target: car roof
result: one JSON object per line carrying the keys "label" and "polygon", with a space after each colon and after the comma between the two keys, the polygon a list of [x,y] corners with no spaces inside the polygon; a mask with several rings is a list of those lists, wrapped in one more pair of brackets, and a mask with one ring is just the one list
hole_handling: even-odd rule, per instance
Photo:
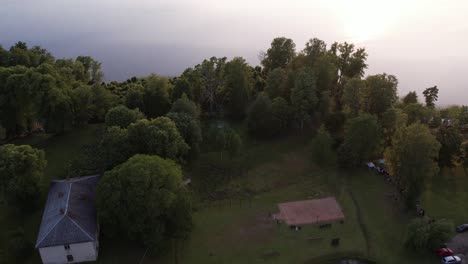
{"label": "car roof", "polygon": [[445,261],[452,260],[459,260],[461,259],[457,256],[445,256],[447,257],[443,257],[444,262]]}

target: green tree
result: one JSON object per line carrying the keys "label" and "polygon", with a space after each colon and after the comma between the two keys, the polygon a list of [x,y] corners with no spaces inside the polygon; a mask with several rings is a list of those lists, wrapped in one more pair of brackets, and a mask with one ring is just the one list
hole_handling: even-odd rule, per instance
{"label": "green tree", "polygon": [[453,223],[449,221],[444,219],[440,219],[433,221],[429,219],[425,218],[417,218],[412,221],[408,224],[405,245],[410,248],[417,251],[422,252],[429,251],[433,252],[441,247],[440,246],[450,239],[452,235],[454,227]]}
{"label": "green tree", "polygon": [[313,38],[308,41],[305,46],[304,50],[302,51],[305,55],[307,59],[309,66],[313,66],[319,59],[321,57],[327,52],[327,48],[325,42],[317,38]]}
{"label": "green tree", "polygon": [[145,110],[144,99],[145,93],[145,89],[142,85],[138,83],[134,83],[134,84],[129,85],[129,87],[126,95],[124,100],[125,104],[128,108],[133,109],[137,108],[141,110]]}
{"label": "green tree", "polygon": [[463,143],[461,149],[462,149],[461,162],[462,167],[464,168],[465,174],[467,174],[468,162],[468,143]]}
{"label": "green tree", "polygon": [[172,101],[176,101],[177,99],[181,98],[183,94],[185,94],[190,98],[194,97],[192,95],[192,93],[190,83],[186,78],[180,77],[182,78],[177,78],[175,82],[174,87],[171,94]]}
{"label": "green tree", "polygon": [[313,139],[311,143],[311,147],[312,157],[313,161],[319,166],[324,167],[330,166],[334,164],[336,158],[333,149],[334,140],[327,131],[324,125],[322,125]]}
{"label": "green tree", "polygon": [[86,125],[93,114],[93,94],[89,86],[81,86],[71,91],[71,96],[72,106],[71,106],[74,118],[74,124],[78,126]]}
{"label": "green tree", "polygon": [[274,98],[280,96],[284,95],[283,94],[282,88],[286,78],[286,73],[284,69],[280,68],[274,68],[268,75],[266,82],[266,91],[270,98]]}
{"label": "green tree", "polygon": [[3,195],[7,197],[10,202],[18,204],[24,209],[37,205],[36,202],[40,195],[40,182],[43,175],[46,164],[45,153],[41,150],[35,149],[28,145],[16,145],[9,144],[0,146],[0,168],[0,182]]}
{"label": "green tree", "polygon": [[423,106],[422,104],[418,103],[411,103],[413,104],[408,104],[404,106],[403,111],[407,114],[408,118],[408,124],[411,124],[416,122],[420,122],[424,124],[425,124],[429,123],[431,116],[431,112],[429,108]]}
{"label": "green tree", "polygon": [[200,115],[200,110],[198,106],[192,101],[190,100],[186,94],[183,94],[180,98],[175,101],[172,106],[170,112],[174,113],[178,113],[185,114],[195,119],[199,119]]}
{"label": "green tree", "polygon": [[361,91],[361,106],[363,111],[373,114],[375,114],[380,117],[387,109],[392,107],[397,100],[397,88],[398,82],[395,76],[391,75],[388,75],[384,73],[384,74],[373,75],[366,78],[366,84]]}
{"label": "green tree", "polygon": [[200,149],[200,144],[202,141],[202,133],[199,122],[196,118],[186,113],[182,112],[169,112],[167,115],[175,124],[180,134],[183,138],[190,148],[189,153],[188,152],[190,158],[194,158],[198,156]]}
{"label": "green tree", "polygon": [[369,160],[377,151],[380,144],[381,136],[381,130],[376,117],[369,114],[362,114],[349,120],[346,127],[344,141],[339,150],[338,156],[340,165],[344,167],[355,167],[360,165],[364,162]]}
{"label": "green tree", "polygon": [[460,126],[463,126],[468,125],[468,106],[461,106],[460,112],[458,116],[458,121]]}
{"label": "green tree", "polygon": [[103,121],[104,121],[106,113],[108,112],[111,107],[115,105],[116,98],[112,94],[111,92],[100,85],[96,86],[93,86],[91,90],[92,92],[92,104],[93,116],[96,120]]}
{"label": "green tree", "polygon": [[347,81],[344,87],[343,96],[343,100],[344,110],[349,113],[350,117],[354,117],[358,115],[361,104],[361,93],[364,93],[366,82],[358,78],[354,78]]}
{"label": "green tree", "polygon": [[132,153],[137,153],[154,155],[158,155],[164,158],[168,158],[176,160],[181,160],[187,154],[189,147],[184,140],[177,129],[176,124],[170,119],[166,117],[157,117],[159,118],[149,120],[143,119],[131,124],[128,129],[128,142],[132,149]]}
{"label": "green tree", "polygon": [[264,67],[264,71],[268,73],[272,70],[279,67],[283,68],[287,66],[291,62],[295,55],[295,44],[292,39],[287,38],[283,37],[279,37],[274,39],[271,43],[271,47],[267,51],[267,52],[260,55],[261,59],[261,63]]}
{"label": "green tree", "polygon": [[144,114],[137,109],[128,109],[126,106],[120,105],[110,109],[107,113],[105,118],[105,122],[108,127],[113,126],[117,126],[121,128],[126,128],[131,124],[141,119],[145,119]]}
{"label": "green tree", "polygon": [[416,92],[415,91],[411,91],[413,92],[409,92],[405,97],[403,97],[402,101],[404,105],[413,104],[418,103],[418,97]]}
{"label": "green tree", "polygon": [[423,94],[425,98],[426,106],[432,108],[435,106],[435,102],[437,101],[438,97],[438,93],[439,89],[436,86],[425,89],[423,92]]}
{"label": "green tree", "polygon": [[241,150],[242,144],[242,140],[238,133],[233,130],[229,130],[227,134],[226,133],[225,148],[228,153],[231,159],[239,154]]}
{"label": "green tree", "polygon": [[439,152],[439,156],[438,163],[439,161],[439,166],[444,167],[451,167],[455,166],[454,160],[455,162],[456,155],[460,154],[460,150],[462,143],[463,138],[458,129],[458,128],[452,126],[448,127],[442,125],[438,130],[436,136],[437,139],[441,145]]}
{"label": "green tree", "polygon": [[127,129],[124,129],[117,126],[112,126],[107,128],[106,133],[104,133],[103,137],[100,143],[99,148],[102,150],[105,161],[105,167],[110,169],[122,163],[126,160],[133,155],[132,149],[129,143],[128,134]]}
{"label": "green tree", "polygon": [[249,133],[253,135],[258,138],[267,138],[272,136],[274,132],[272,110],[272,104],[270,98],[264,93],[259,93],[256,99],[249,108],[247,118],[247,126]]}
{"label": "green tree", "polygon": [[438,172],[438,167],[436,161],[440,148],[440,144],[437,140],[431,133],[428,127],[419,123],[415,123],[405,127],[400,127],[395,133],[392,140],[392,146],[386,149],[385,154],[385,158],[388,163],[391,174],[395,179],[397,186],[402,192],[406,200],[406,207],[413,208],[424,190],[426,179],[430,176]]}
{"label": "green tree", "polygon": [[146,116],[151,117],[156,117],[164,115],[168,112],[170,108],[169,89],[169,82],[167,78],[163,77],[153,74],[152,74],[145,79],[143,102],[144,102],[144,107],[142,110]]}
{"label": "green tree", "polygon": [[190,199],[186,196],[185,189],[182,184],[182,170],[174,161],[156,156],[136,155],[124,163],[105,173],[99,183],[97,190],[97,200],[98,216],[103,227],[103,232],[109,236],[122,235],[131,240],[153,249],[161,249],[171,238],[187,236],[192,226],[191,214],[192,212]]}
{"label": "green tree", "polygon": [[289,128],[291,117],[291,108],[288,103],[285,99],[281,97],[278,97],[273,99],[271,105],[271,109],[273,121],[273,130],[277,132],[278,134],[282,134],[284,132]]}
{"label": "green tree", "polygon": [[253,80],[251,76],[251,71],[244,58],[237,57],[227,63],[226,62],[225,75],[225,87],[227,94],[227,111],[230,116],[234,118],[240,119],[244,117],[246,113],[247,107],[249,103],[249,95],[252,89]]}
{"label": "green tree", "polygon": [[311,71],[304,70],[299,72],[297,77],[295,83],[294,87],[291,92],[291,102],[296,120],[297,120],[302,131],[306,121],[310,120],[315,109],[317,104],[318,100],[316,93],[316,80]]}
{"label": "green tree", "polygon": [[392,139],[394,134],[397,129],[403,126],[406,126],[408,122],[408,116],[401,109],[397,108],[389,108],[383,114],[380,120],[379,120],[381,125],[384,139],[383,146],[390,146],[392,143]]}

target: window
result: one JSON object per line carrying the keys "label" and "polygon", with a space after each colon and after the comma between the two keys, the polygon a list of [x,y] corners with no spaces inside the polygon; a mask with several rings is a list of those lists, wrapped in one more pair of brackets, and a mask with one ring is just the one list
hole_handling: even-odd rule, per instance
{"label": "window", "polygon": [[67,258],[68,262],[72,262],[74,260],[72,255],[67,255]]}
{"label": "window", "polygon": [[64,245],[65,250],[70,250],[70,245],[66,244],[68,245]]}

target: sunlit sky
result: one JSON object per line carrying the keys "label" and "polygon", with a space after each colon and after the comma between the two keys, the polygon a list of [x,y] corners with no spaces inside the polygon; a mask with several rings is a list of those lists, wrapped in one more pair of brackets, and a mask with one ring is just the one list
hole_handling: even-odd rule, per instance
{"label": "sunlit sky", "polygon": [[328,43],[348,41],[365,48],[369,54],[367,74],[386,73],[396,75],[399,80],[399,90],[400,96],[416,89],[422,101],[422,89],[435,85],[439,87],[439,104],[468,104],[468,53],[468,0],[387,1],[375,0],[238,0],[234,1],[212,0],[176,0],[172,1],[138,0],[0,0],[0,44],[7,48],[19,40],[26,41],[30,45],[40,45],[52,52],[56,57],[75,57],[79,55],[90,55],[102,62],[106,80],[123,80],[134,75],[141,76],[152,72],[173,76],[211,56],[243,56],[253,65],[259,64],[258,55],[260,51],[266,50],[274,37],[283,36],[294,39],[298,51],[302,49],[308,39],[315,37],[322,39]]}

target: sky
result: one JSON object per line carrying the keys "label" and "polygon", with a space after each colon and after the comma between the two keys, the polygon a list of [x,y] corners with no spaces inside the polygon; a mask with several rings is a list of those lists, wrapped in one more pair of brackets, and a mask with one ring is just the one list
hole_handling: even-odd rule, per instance
{"label": "sky", "polygon": [[124,80],[133,76],[142,76],[152,73],[174,76],[212,56],[233,58],[241,55],[252,65],[259,65],[258,53],[267,50],[273,38],[283,36],[293,39],[299,52],[303,49],[308,39],[316,37],[328,43],[348,41],[365,48],[369,55],[366,75],[386,72],[396,76],[399,81],[399,94],[403,95],[410,91],[417,91],[421,102],[423,89],[436,85],[439,87],[439,105],[468,104],[468,66],[468,50],[466,46],[468,39],[468,0],[298,0],[237,0],[233,1],[215,0],[50,0],[0,0],[0,45],[8,47],[18,41],[26,41],[30,46],[39,45],[47,49],[57,58],[73,58],[79,55],[89,55],[101,62],[106,80]]}

